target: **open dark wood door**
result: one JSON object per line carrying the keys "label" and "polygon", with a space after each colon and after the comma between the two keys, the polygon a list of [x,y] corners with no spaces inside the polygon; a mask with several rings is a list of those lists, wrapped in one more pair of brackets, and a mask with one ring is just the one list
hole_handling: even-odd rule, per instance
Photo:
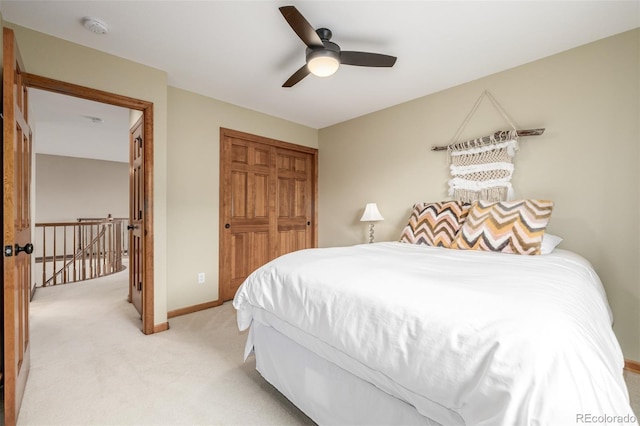
{"label": "open dark wood door", "polygon": [[144,255],[143,223],[144,215],[144,132],[142,116],[130,130],[130,189],[129,194],[130,198],[129,229],[129,300],[135,307],[143,319],[144,317],[143,289],[144,278]]}
{"label": "open dark wood door", "polygon": [[27,90],[23,83],[22,76],[23,67],[12,30],[4,28],[3,33],[3,115],[4,119],[3,130],[3,228],[4,232],[3,291],[3,343],[4,425],[9,426],[16,424],[29,371],[30,360],[29,321],[29,305],[31,285],[31,262],[30,255],[33,250],[31,243],[30,191],[31,185],[31,131],[27,121],[28,101]]}

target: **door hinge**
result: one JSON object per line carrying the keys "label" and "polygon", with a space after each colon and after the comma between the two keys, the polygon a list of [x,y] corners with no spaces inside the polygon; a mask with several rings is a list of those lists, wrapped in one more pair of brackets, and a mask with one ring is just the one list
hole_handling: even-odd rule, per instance
{"label": "door hinge", "polygon": [[4,253],[5,257],[9,257],[13,256],[13,251],[14,249],[12,245],[6,245],[4,248]]}

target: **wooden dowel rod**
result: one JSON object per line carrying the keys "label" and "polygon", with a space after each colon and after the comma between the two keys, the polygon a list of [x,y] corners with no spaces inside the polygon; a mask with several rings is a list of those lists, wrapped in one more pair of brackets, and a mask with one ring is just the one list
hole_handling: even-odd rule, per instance
{"label": "wooden dowel rod", "polygon": [[[451,146],[456,145],[463,145],[468,142],[478,141],[479,140],[482,142],[489,142],[493,138],[499,140],[500,136],[505,136],[510,131],[500,131],[496,132],[491,136],[487,136],[473,140],[461,142],[457,142],[449,145],[443,146],[434,146],[430,149],[433,151],[441,151],[448,150]],[[539,128],[537,129],[516,130],[518,136],[536,136],[541,135],[545,132],[545,128]]]}

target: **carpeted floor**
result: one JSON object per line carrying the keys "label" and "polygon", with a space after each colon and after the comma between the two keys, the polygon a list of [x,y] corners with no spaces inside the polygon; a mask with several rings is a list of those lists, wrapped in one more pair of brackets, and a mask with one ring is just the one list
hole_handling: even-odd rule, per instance
{"label": "carpeted floor", "polygon": [[625,370],[624,372],[624,376],[629,392],[631,404],[633,410],[636,416],[640,415],[640,374],[633,373]]}
{"label": "carpeted floor", "polygon": [[171,319],[169,331],[147,336],[141,334],[139,315],[127,301],[127,270],[107,278],[37,290],[31,305],[31,369],[17,425],[259,425],[313,424],[310,420],[262,378],[256,370],[253,356],[245,363],[242,359],[246,335],[237,331],[234,308],[228,303],[223,306]]}
{"label": "carpeted floor", "polygon": [[[113,276],[91,281],[38,290],[31,304],[31,369],[17,425],[259,425],[314,424],[309,419],[263,379],[256,370],[253,357],[244,363],[242,357],[246,335],[237,331],[235,311],[230,303],[211,309],[171,319],[170,330],[150,336],[141,334],[139,315],[127,301],[127,270]],[[640,375],[625,372],[634,411],[640,414]]]}

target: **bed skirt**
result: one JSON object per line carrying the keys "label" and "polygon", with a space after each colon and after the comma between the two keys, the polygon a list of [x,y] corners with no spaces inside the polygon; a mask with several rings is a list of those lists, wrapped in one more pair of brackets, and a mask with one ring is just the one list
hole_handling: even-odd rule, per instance
{"label": "bed skirt", "polygon": [[386,425],[393,424],[438,426],[438,423],[421,415],[413,406],[385,392],[303,347],[271,327],[254,320],[250,331],[256,359],[256,368],[264,378],[315,422],[321,425]]}

